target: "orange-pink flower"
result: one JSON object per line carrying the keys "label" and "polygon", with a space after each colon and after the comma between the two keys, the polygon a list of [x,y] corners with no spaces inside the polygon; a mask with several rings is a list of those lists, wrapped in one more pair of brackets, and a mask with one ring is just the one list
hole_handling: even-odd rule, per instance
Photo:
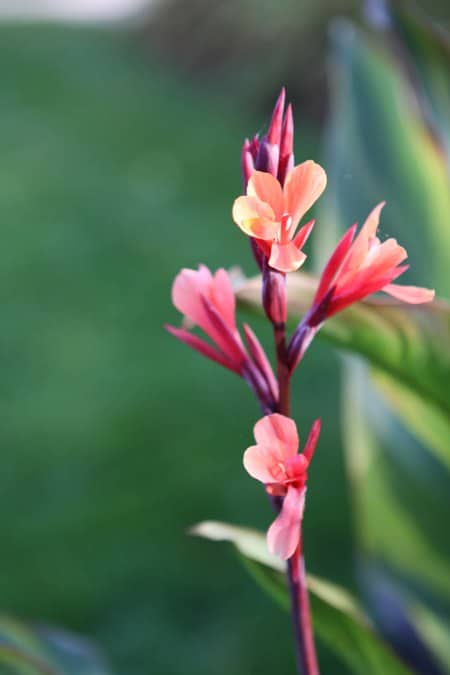
{"label": "orange-pink flower", "polygon": [[172,289],[172,303],[186,318],[189,324],[199,326],[215,345],[213,346],[183,328],[166,327],[172,334],[206,356],[235,372],[240,373],[243,363],[249,359],[236,326],[235,311],[235,297],[229,277],[224,269],[219,269],[213,276],[206,266],[200,265],[198,270],[183,269],[175,278]]}
{"label": "orange-pink flower", "polygon": [[298,225],[301,219],[323,192],[326,185],[326,174],[322,167],[310,159],[293,168],[288,174],[283,186],[272,174],[254,170],[248,182],[246,195],[238,197],[234,203],[232,212],[233,220],[246,234],[255,239],[266,256],[271,267],[281,272],[290,272],[298,269],[307,257],[301,250],[312,229],[314,222],[312,221],[304,226],[295,234]]}
{"label": "orange-pink flower", "polygon": [[382,202],[375,207],[369,215],[355,240],[356,225],[352,226],[344,235],[330,258],[323,272],[313,303],[319,309],[314,320],[317,324],[353,303],[362,299],[375,292],[382,291],[402,301],[413,304],[429,302],[434,298],[434,290],[413,286],[403,286],[391,283],[408,269],[409,265],[401,265],[407,257],[407,252],[392,237],[382,242],[377,236],[380,214],[385,202]]}
{"label": "orange-pink flower", "polygon": [[303,515],[308,467],[312,458],[320,433],[320,419],[314,422],[307,440],[302,454],[298,453],[299,439],[295,422],[287,416],[276,413],[258,420],[254,428],[254,435],[257,444],[248,448],[244,454],[244,467],[251,476],[265,484],[267,492],[273,496],[284,497],[280,513],[269,529],[267,537],[269,550],[283,559],[288,559],[293,555],[300,541],[300,528]]}
{"label": "orange-pink flower", "polygon": [[[180,340],[203,355],[245,378],[257,394],[264,407],[272,406],[278,395],[278,385],[267,357],[256,336],[248,325],[244,324],[244,332],[249,351],[244,346],[236,324],[235,309],[235,297],[230,278],[225,269],[220,269],[213,275],[206,266],[200,265],[198,270],[184,269],[175,278],[172,289],[172,300],[174,305],[184,316],[187,323],[186,328],[178,328],[167,324],[166,329]],[[210,339],[211,344],[186,329],[194,325],[200,327]]]}

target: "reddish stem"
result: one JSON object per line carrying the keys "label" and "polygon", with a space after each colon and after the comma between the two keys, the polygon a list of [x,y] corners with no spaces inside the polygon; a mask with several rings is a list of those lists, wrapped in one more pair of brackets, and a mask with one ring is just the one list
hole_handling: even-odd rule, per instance
{"label": "reddish stem", "polygon": [[286,337],[285,324],[278,324],[274,326],[274,335],[277,359],[277,370],[279,389],[279,399],[277,408],[278,412],[286,416],[290,416],[290,371],[287,358]]}
{"label": "reddish stem", "polygon": [[301,541],[294,554],[288,561],[288,577],[291,600],[292,617],[296,642],[296,651],[298,670],[303,675],[319,675],[319,670],[315,648],[309,601],[307,588],[304,558],[302,552],[302,543]]}
{"label": "reddish stem", "polygon": [[[305,565],[302,550],[302,539],[294,554],[288,561],[288,578],[291,601],[292,616],[296,649],[297,666],[299,675],[319,675],[318,663],[315,648],[313,630],[306,581]],[[280,414],[290,416],[290,384],[291,374],[287,351],[285,325],[274,325],[274,334],[277,358],[277,370],[279,385],[279,399],[277,409]]]}

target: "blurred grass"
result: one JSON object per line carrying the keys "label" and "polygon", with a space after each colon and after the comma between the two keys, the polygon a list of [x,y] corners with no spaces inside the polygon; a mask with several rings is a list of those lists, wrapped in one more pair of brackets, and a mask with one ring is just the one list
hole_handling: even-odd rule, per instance
{"label": "blurred grass", "polygon": [[[251,441],[251,427],[259,413],[243,383],[178,344],[161,329],[165,321],[179,321],[170,304],[170,283],[179,268],[205,262],[212,267],[241,264],[249,274],[254,270],[247,244],[229,217],[231,200],[240,191],[239,152],[242,139],[264,121],[249,117],[231,90],[221,95],[182,81],[147,62],[128,34],[98,30],[1,26],[0,199],[1,222],[0,439],[2,458],[0,493],[2,560],[0,608],[25,618],[53,622],[97,637],[119,674],[132,675],[155,672],[167,675],[223,675],[293,671],[289,620],[251,585],[228,551],[185,537],[185,528],[198,520],[212,518],[264,528],[272,517],[262,491],[241,470],[241,453]],[[321,413],[325,430],[311,473],[306,533],[310,571],[349,584],[352,573],[349,522],[340,443],[337,363],[319,344],[306,359],[294,398],[303,427]],[[315,133],[301,129],[301,157],[316,153]],[[322,653],[323,672],[343,673],[327,653]]]}

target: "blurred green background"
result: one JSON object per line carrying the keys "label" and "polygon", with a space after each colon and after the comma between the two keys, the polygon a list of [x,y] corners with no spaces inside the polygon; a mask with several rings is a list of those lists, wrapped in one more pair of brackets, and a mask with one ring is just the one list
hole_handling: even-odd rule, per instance
{"label": "blurred green background", "polygon": [[[1,609],[26,620],[50,622],[93,637],[108,656],[116,674],[211,675],[294,672],[289,618],[250,583],[227,549],[189,538],[185,530],[200,519],[211,518],[265,528],[272,515],[260,489],[241,469],[242,452],[251,441],[251,426],[260,413],[243,383],[174,341],[161,326],[179,320],[170,303],[170,283],[180,267],[240,265],[248,275],[256,272],[246,241],[230,220],[230,206],[240,189],[239,152],[244,136],[263,129],[280,84],[291,84],[297,111],[297,159],[320,158],[321,129],[328,110],[324,99],[325,25],[338,8],[330,3],[289,3],[287,16],[267,2],[273,21],[269,30],[254,2],[241,3],[256,36],[253,48],[243,29],[243,41],[222,46],[225,56],[216,62],[208,54],[210,33],[197,17],[194,31],[178,31],[183,8],[168,5],[136,24],[96,27],[0,24],[0,208],[3,234],[0,261],[2,323],[0,333],[0,442],[3,460],[0,479]],[[310,498],[305,526],[307,561],[312,572],[352,588],[354,574],[350,516],[341,440],[338,359],[328,346],[320,343],[309,354],[295,382],[294,410],[302,430],[320,413],[324,430],[310,477]],[[298,21],[276,59],[267,59],[290,15]],[[321,647],[323,673],[346,673]],[[311,77],[311,44],[320,46],[317,77]],[[268,337],[263,324],[253,319],[258,334]],[[178,19],[167,27],[167,9]],[[444,3],[435,10],[442,18]]]}

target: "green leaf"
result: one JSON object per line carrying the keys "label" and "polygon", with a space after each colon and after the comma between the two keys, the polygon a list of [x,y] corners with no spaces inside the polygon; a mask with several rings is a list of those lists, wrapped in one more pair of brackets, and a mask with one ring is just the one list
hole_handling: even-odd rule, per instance
{"label": "green leaf", "polygon": [[435,612],[433,612],[423,604],[414,599],[405,598],[409,614],[414,624],[424,641],[436,656],[444,672],[450,672],[450,643],[449,639],[450,631],[450,625],[449,621],[442,618]]}
{"label": "green leaf", "polygon": [[412,389],[382,372],[375,370],[371,370],[371,378],[376,387],[383,395],[386,401],[407,426],[425,446],[435,454],[443,463],[448,465],[450,452],[449,448],[450,428],[450,420],[447,414],[441,409]]}
{"label": "green leaf", "polygon": [[417,11],[411,11],[411,7],[403,3],[393,2],[389,11],[397,34],[401,42],[402,54],[407,61],[406,66],[420,97],[425,123],[429,124],[433,132],[444,147],[447,155],[450,156],[450,126],[449,121],[450,99],[450,41],[449,36],[442,25],[433,24],[428,18]]}
{"label": "green leaf", "polygon": [[[363,671],[366,675],[406,675],[410,672],[395,656],[381,640],[355,599],[346,590],[309,574],[307,579],[315,633],[347,666],[350,672],[360,675]],[[284,571],[284,563],[267,551],[265,536],[257,531],[214,521],[207,521],[197,525],[190,530],[192,534],[216,541],[226,541],[232,543],[255,580],[277,600],[283,608],[289,607],[288,593]]]}
{"label": "green leaf", "polygon": [[[413,421],[415,430],[426,440],[431,440],[430,448],[450,469],[450,386],[450,305],[442,300],[416,307],[391,300],[372,299],[356,304],[326,322],[318,334],[327,338],[337,346],[365,357],[379,372],[378,382],[380,387],[389,392],[391,401],[398,413],[408,422]],[[300,318],[310,307],[317,283],[314,278],[304,273],[296,273],[288,276],[288,306],[290,326],[294,327]],[[254,278],[243,284],[237,291],[238,302],[244,307],[261,311],[261,278]],[[400,389],[407,394],[399,395]]]}
{"label": "green leaf", "polygon": [[[338,342],[358,342],[353,351],[366,357],[371,367],[365,370],[354,363],[346,374],[347,400],[344,428],[354,495],[357,527],[362,548],[423,589],[449,597],[447,551],[439,523],[439,514],[449,506],[442,494],[448,493],[448,474],[450,451],[450,333],[449,304],[441,302],[415,307],[368,301],[352,308],[353,316],[344,313],[339,319],[354,335],[348,341],[335,324],[331,338]],[[436,287],[438,295],[450,295],[448,214],[450,205],[448,158],[443,151],[447,144],[436,142],[438,126],[440,139],[448,134],[448,46],[429,28],[397,8],[392,11],[403,45],[390,53],[371,37],[342,23],[334,33],[332,119],[328,132],[326,153],[331,197],[327,202],[327,234],[334,242],[351,222],[364,216],[375,201],[388,200],[381,221],[381,233],[396,237],[408,249],[411,282]],[[423,116],[425,108],[433,115],[434,133],[430,133],[430,117]],[[417,106],[417,84],[420,79],[422,107]],[[438,463],[428,461],[426,449],[432,452]],[[405,69],[405,54],[414,68]],[[395,419],[395,414],[406,426],[402,428]]]}
{"label": "green leaf", "polygon": [[433,474],[430,483],[422,478],[426,475],[426,465],[417,454],[414,439],[398,429],[384,402],[373,388],[368,386],[367,371],[364,364],[352,359],[347,362],[344,374],[344,413],[343,426],[349,474],[351,483],[357,540],[364,553],[383,563],[398,577],[413,580],[415,585],[427,589],[442,599],[450,599],[450,578],[448,573],[447,536],[441,525],[440,517],[447,495],[441,496],[442,485]]}
{"label": "green leaf", "polygon": [[[449,392],[449,312],[446,304],[418,307],[378,308],[371,302],[353,308],[354,316],[342,314],[341,319],[360,342],[354,351],[368,358],[368,365],[348,358],[344,376],[345,387],[344,428],[358,542],[365,561],[380,563],[403,597],[404,588],[411,589],[411,597],[426,599],[428,612],[435,618],[433,608],[449,602],[448,542],[441,518],[448,508],[450,437]],[[317,245],[321,261],[327,258],[337,239],[352,222],[362,220],[375,202],[387,200],[381,221],[381,237],[394,236],[407,248],[411,268],[403,282],[435,287],[439,296],[450,296],[448,212],[450,204],[449,177],[449,73],[448,47],[433,30],[404,13],[399,3],[393,3],[394,24],[400,44],[369,36],[342,22],[334,31],[331,118],[327,136],[325,165],[329,175],[329,188]],[[410,618],[424,638],[411,602],[405,605],[411,609]],[[336,327],[332,339],[349,343]],[[425,639],[438,656],[435,644]]]}
{"label": "green leaf", "polygon": [[341,21],[333,31],[332,65],[332,116],[327,133],[324,165],[328,174],[328,185],[324,203],[325,208],[316,227],[316,247],[321,261],[327,258],[341,233],[356,221],[362,222],[374,205],[384,199],[387,203],[381,217],[381,236],[394,236],[407,248],[411,271],[406,274],[415,284],[435,286],[439,296],[449,296],[448,253],[450,249],[450,229],[448,225],[450,202],[448,159],[424,123],[421,111],[418,106],[416,93],[392,54],[381,48],[381,43],[359,31],[349,24]]}
{"label": "green leaf", "polygon": [[60,675],[60,673],[39,660],[26,654],[15,648],[7,646],[0,646],[0,672],[4,675]]}
{"label": "green leaf", "polygon": [[61,630],[47,627],[36,627],[32,628],[3,614],[0,618],[0,672],[4,675],[110,675],[110,671],[96,648],[88,641]]}

